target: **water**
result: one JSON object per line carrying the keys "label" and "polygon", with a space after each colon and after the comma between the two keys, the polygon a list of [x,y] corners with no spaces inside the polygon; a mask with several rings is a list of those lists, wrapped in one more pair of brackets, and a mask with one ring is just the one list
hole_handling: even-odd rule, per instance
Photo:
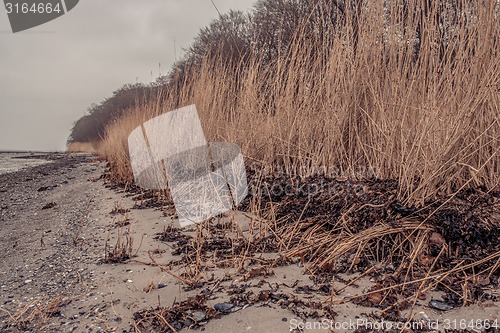
{"label": "water", "polygon": [[[51,162],[43,159],[33,158],[29,158],[31,156],[40,155],[36,153],[22,152],[11,153],[13,152],[0,152],[0,174],[9,173],[43,164]],[[27,158],[22,158],[26,156]]]}

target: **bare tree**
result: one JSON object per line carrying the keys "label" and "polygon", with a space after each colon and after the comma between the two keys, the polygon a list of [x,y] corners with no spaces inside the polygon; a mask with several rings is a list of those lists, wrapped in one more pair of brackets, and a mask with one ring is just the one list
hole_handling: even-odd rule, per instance
{"label": "bare tree", "polygon": [[224,62],[228,64],[236,63],[246,59],[250,55],[251,41],[251,32],[250,27],[251,17],[241,11],[230,11],[226,14],[220,15],[219,18],[213,21],[206,27],[201,29],[193,44],[188,48],[185,63],[196,64],[200,63],[204,57],[212,57],[216,56],[221,57]]}

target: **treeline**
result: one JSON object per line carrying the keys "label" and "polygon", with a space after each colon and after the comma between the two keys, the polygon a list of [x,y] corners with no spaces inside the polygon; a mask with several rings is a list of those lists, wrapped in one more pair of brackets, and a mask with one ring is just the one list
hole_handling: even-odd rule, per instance
{"label": "treeline", "polygon": [[137,84],[126,84],[101,103],[92,105],[84,116],[75,122],[68,139],[68,144],[75,142],[97,142],[101,140],[105,132],[106,127],[114,120],[122,116],[125,111],[136,104],[144,101],[157,94],[161,88],[169,90],[169,86],[179,88],[187,81],[186,73],[190,72],[193,66],[200,66],[204,58],[218,55],[228,68],[248,63],[252,57],[259,57],[269,64],[280,54],[286,53],[288,47],[296,34],[300,32],[301,22],[309,22],[307,28],[313,34],[320,34],[326,39],[329,31],[337,22],[340,17],[342,21],[345,14],[345,6],[342,1],[322,0],[315,2],[303,0],[261,0],[256,3],[252,13],[246,14],[240,11],[231,11],[222,15],[200,31],[191,46],[186,50],[183,58],[174,64],[168,75],[158,78],[156,82],[149,85]]}
{"label": "treeline", "polygon": [[[458,54],[458,48],[451,57],[445,53],[450,51],[449,45],[455,43],[469,33],[463,28],[473,30],[476,17],[475,11],[481,5],[481,1],[471,3],[464,0],[396,0],[379,1],[375,0],[318,0],[314,1],[302,0],[258,0],[251,14],[246,14],[240,11],[232,11],[222,15],[206,27],[202,28],[192,45],[187,49],[184,58],[176,63],[166,78],[166,83],[182,82],[191,67],[200,66],[204,59],[218,59],[227,68],[258,62],[270,70],[278,70],[274,65],[286,58],[289,63],[293,62],[295,54],[305,50],[295,48],[302,43],[306,44],[311,60],[320,54],[327,63],[331,52],[340,47],[348,47],[352,49],[354,58],[358,50],[358,43],[360,31],[360,18],[362,10],[377,12],[381,5],[386,16],[381,19],[385,28],[379,32],[380,42],[386,44],[393,39],[399,39],[402,49],[401,58],[409,57],[418,66],[422,39],[431,39],[441,61],[453,61]],[[350,45],[334,45],[341,34],[347,34]],[[466,56],[473,57],[474,53]]]}
{"label": "treeline", "polygon": [[88,142],[92,143],[100,141],[104,136],[106,128],[112,121],[121,117],[125,111],[134,106],[142,100],[149,100],[157,92],[160,85],[156,83],[148,85],[138,83],[136,84],[126,84],[119,89],[113,92],[113,95],[99,104],[94,104],[89,107],[86,114],[77,121],[74,124],[68,139],[68,144],[76,142]]}
{"label": "treeline", "polygon": [[[295,58],[294,54],[307,50],[311,59],[321,56],[326,64],[335,48],[350,47],[354,58],[357,54],[360,26],[359,20],[362,8],[369,11],[371,7],[383,6],[387,17],[383,18],[385,28],[380,33],[381,43],[388,43],[391,39],[398,38],[402,48],[400,56],[401,61],[410,57],[413,63],[418,67],[422,40],[426,38],[432,39],[443,66],[457,56],[463,56],[459,50],[447,47],[454,39],[469,35],[463,32],[474,20],[474,6],[468,5],[464,8],[464,0],[390,0],[386,1],[340,0],[258,0],[249,14],[234,10],[221,15],[207,26],[202,28],[190,47],[186,50],[183,58],[175,63],[168,75],[159,78],[153,84],[126,84],[101,103],[92,105],[86,114],[74,124],[67,142],[97,142],[103,138],[107,126],[114,120],[122,116],[126,110],[156,95],[161,91],[177,92],[189,83],[188,73],[193,73],[193,67],[200,67],[205,59],[218,59],[227,70],[245,67],[257,62],[269,72],[268,77],[272,77],[279,71],[286,73],[287,64],[292,65]],[[263,81],[262,86],[263,98],[267,100],[266,105],[273,111],[273,94],[267,94],[269,86],[277,83]],[[334,45],[340,34],[348,34],[348,45]],[[301,43],[309,46],[301,50],[296,49]],[[474,57],[472,53],[466,57]],[[300,89],[297,82],[296,90]]]}

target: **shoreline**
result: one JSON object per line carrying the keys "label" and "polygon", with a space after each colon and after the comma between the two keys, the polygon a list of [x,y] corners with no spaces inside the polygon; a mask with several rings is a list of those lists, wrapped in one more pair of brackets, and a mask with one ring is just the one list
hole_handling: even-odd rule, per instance
{"label": "shoreline", "polygon": [[[201,257],[198,266],[183,265],[183,255],[179,251],[197,237],[198,228],[190,227],[180,230],[175,227],[175,219],[171,217],[172,207],[157,209],[140,195],[128,193],[124,189],[107,187],[102,178],[105,169],[104,164],[91,155],[79,154],[64,154],[50,163],[0,176],[0,261],[4,263],[0,271],[0,331],[8,332],[134,332],[134,324],[149,323],[155,315],[172,316],[168,324],[183,332],[199,332],[201,327],[206,332],[298,332],[307,324],[301,317],[310,317],[312,323],[318,311],[326,320],[330,315],[340,324],[360,318],[373,323],[378,319],[372,315],[376,309],[341,300],[346,297],[364,293],[376,283],[362,272],[341,275],[329,283],[341,292],[331,310],[315,308],[329,298],[305,271],[301,261],[286,262],[277,252],[250,252],[239,267],[224,266],[220,260]],[[473,319],[477,320],[498,317],[500,302],[490,301],[440,312],[426,305],[432,299],[439,299],[440,293],[429,292],[425,300],[418,300],[413,315],[419,320]],[[251,221],[238,220],[236,234],[227,228],[231,218],[222,218],[205,231],[218,242],[253,238]],[[190,269],[201,269],[199,282],[190,281]],[[113,263],[113,255],[121,254],[131,255]],[[313,332],[327,332],[329,329],[320,329]],[[240,215],[233,220],[245,219]]]}
{"label": "shoreline", "polygon": [[[60,159],[64,159],[67,157],[67,153],[61,152],[37,152],[34,151],[30,152],[0,152],[0,175],[15,173],[21,171],[28,171],[32,168],[45,164],[50,163],[56,160]],[[2,154],[7,155],[11,155],[6,158]],[[8,163],[10,159],[12,162]]]}

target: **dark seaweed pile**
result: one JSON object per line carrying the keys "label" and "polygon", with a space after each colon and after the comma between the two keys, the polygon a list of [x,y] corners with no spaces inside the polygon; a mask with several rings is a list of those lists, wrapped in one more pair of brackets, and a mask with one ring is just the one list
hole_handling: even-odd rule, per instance
{"label": "dark seaweed pile", "polygon": [[[258,187],[253,182],[252,194],[243,204],[243,208],[260,206],[263,213],[272,205],[276,220],[284,224],[293,224],[298,220],[312,222],[311,226],[321,225],[321,230],[334,238],[339,232],[339,219],[349,220],[348,225],[342,225],[342,231],[348,230],[352,234],[360,233],[380,223],[397,227],[400,219],[409,218],[424,223],[432,228],[427,246],[422,249],[422,259],[428,258],[429,263],[425,265],[418,262],[397,272],[392,269],[383,268],[376,271],[371,275],[378,283],[368,291],[375,291],[381,288],[396,286],[384,293],[377,293],[353,300],[357,304],[385,309],[395,304],[386,315],[396,316],[410,305],[407,301],[397,302],[403,298],[418,294],[419,283],[407,284],[403,289],[397,286],[408,281],[408,276],[421,277],[430,269],[430,262],[437,258],[432,270],[445,272],[454,268],[459,262],[464,266],[496,254],[496,258],[480,265],[473,266],[446,277],[436,288],[446,292],[445,301],[451,306],[462,306],[464,301],[461,296],[466,288],[469,298],[466,302],[489,300],[497,300],[483,288],[489,285],[499,287],[500,266],[495,264],[500,252],[500,190],[490,191],[483,187],[465,189],[452,196],[441,196],[421,207],[406,205],[398,199],[398,183],[391,180],[341,181],[321,176],[317,176],[304,179],[268,177],[260,180]],[[347,271],[353,266],[349,263],[343,266],[341,262],[335,267],[329,267],[316,271],[318,281],[328,281],[335,273]],[[365,271],[377,263],[363,256],[356,267],[359,271]],[[380,258],[384,260],[383,253],[390,253],[392,243],[388,241],[385,247],[381,246]],[[393,262],[392,267],[400,265],[405,256],[401,256],[399,261]],[[443,256],[438,256],[444,244],[448,246]],[[475,279],[470,279],[465,283],[464,276],[477,276]],[[305,257],[311,261],[315,257]]]}
{"label": "dark seaweed pile", "polygon": [[[449,248],[447,255],[440,258],[437,268],[451,268],[459,259],[468,262],[484,258],[492,254],[500,252],[500,192],[499,188],[489,191],[483,187],[465,189],[452,196],[443,196],[426,203],[421,207],[405,204],[398,199],[398,181],[371,179],[360,181],[343,180],[317,175],[306,178],[270,175],[262,177],[258,170],[246,170],[249,177],[249,195],[237,209],[244,211],[250,211],[264,217],[269,214],[272,203],[274,219],[282,224],[292,224],[298,220],[307,220],[321,225],[323,231],[332,231],[333,237],[341,217],[350,222],[342,227],[352,234],[360,233],[381,222],[397,227],[401,218],[411,218],[424,222],[433,228],[438,235],[443,237]],[[136,186],[121,184],[110,184],[111,187],[125,191],[136,200],[136,209],[155,208],[163,210],[165,214],[175,214],[175,208],[168,192],[145,191]],[[247,249],[249,244],[240,239],[229,239],[223,231],[228,227],[217,223],[213,229],[215,237],[206,240],[202,246],[202,252],[206,253],[217,250],[221,257],[228,257]],[[268,252],[276,250],[276,240],[272,236],[250,244],[250,252]],[[186,255],[186,261],[197,249],[185,239],[179,239],[177,253]],[[430,245],[427,255],[436,256],[441,247]],[[500,270],[499,266],[490,276],[492,281],[497,281]],[[361,257],[361,268],[366,268],[373,264]],[[478,266],[478,271],[486,266]]]}
{"label": "dark seaweed pile", "polygon": [[[277,223],[277,230],[286,230],[287,225],[293,226],[298,220],[307,221],[310,226],[321,226],[322,236],[328,232],[333,239],[339,230],[338,226],[341,218],[349,222],[341,226],[344,233],[358,234],[382,223],[396,228],[400,226],[400,221],[407,218],[425,223],[431,230],[423,255],[432,259],[437,258],[433,270],[442,272],[453,269],[458,263],[469,264],[500,252],[500,193],[498,189],[490,191],[483,187],[465,189],[452,196],[438,197],[420,207],[406,204],[398,199],[398,181],[370,179],[361,181],[340,180],[323,176],[315,176],[307,178],[276,176],[259,177],[250,173],[249,195],[237,208],[264,217],[272,217]],[[174,254],[182,256],[179,260],[168,265],[189,265],[198,260],[197,255],[211,257],[216,253],[219,260],[230,259],[235,256],[278,251],[278,234],[256,239],[251,242],[242,238],[233,238],[228,231],[230,226],[214,218],[209,224],[211,237],[190,237],[171,226],[156,236],[159,241],[174,242]],[[385,310],[385,318],[400,320],[400,312],[411,306],[412,300],[419,296],[419,283],[408,283],[408,276],[415,278],[424,276],[430,267],[418,262],[401,270],[394,269],[401,263],[393,261],[391,265],[374,270],[369,276],[376,282],[365,296],[354,298],[353,302],[361,305],[375,307]],[[473,266],[446,277],[443,281],[447,288],[436,287],[445,291],[444,305],[451,307],[464,305],[461,296],[466,288],[471,301],[497,300],[486,291],[488,286],[499,287],[500,267],[491,262]],[[266,302],[301,309],[300,301],[273,290],[256,294],[243,288],[229,298],[232,305],[238,306]],[[294,293],[312,293],[329,294],[332,277],[341,281],[338,273],[347,271],[352,265],[339,265],[319,268],[311,278],[315,285],[298,287]],[[139,203],[136,208],[155,207],[171,213],[175,208],[167,195],[161,196],[153,192],[145,192],[133,187],[128,187],[128,191]],[[198,322],[175,317],[177,308],[161,308],[136,313],[136,323],[144,320],[151,324],[159,313],[172,319],[179,327],[196,326]],[[363,256],[356,265],[357,271],[365,271],[377,264],[367,256]],[[289,259],[283,258],[279,261],[270,262],[268,267],[289,264]],[[206,311],[203,320],[209,319],[209,310],[195,305],[190,311]],[[307,304],[308,310],[299,310],[311,316],[316,309],[314,304]],[[481,272],[487,272],[464,284],[464,276],[475,276]],[[444,255],[439,255],[444,243],[447,247]],[[305,255],[306,260],[313,261],[313,257]],[[391,287],[382,293],[376,290]],[[203,287],[205,283],[201,283],[192,288]],[[187,303],[179,308],[189,307]],[[398,286],[404,283],[404,288]]]}
{"label": "dark seaweed pile", "polygon": [[[173,242],[173,255],[181,256],[181,259],[168,264],[173,264],[178,265],[182,264],[187,265],[196,261],[198,255],[208,258],[216,257],[218,261],[216,266],[223,267],[226,265],[232,265],[231,259],[237,257],[255,253],[276,252],[276,242],[274,236],[267,236],[255,239],[251,242],[241,237],[232,237],[231,228],[231,222],[219,222],[214,223],[215,218],[206,225],[210,227],[210,236],[198,237],[193,237],[185,234],[180,229],[173,226],[166,227],[163,232],[156,234],[155,239],[166,242]],[[285,263],[280,261],[280,265]],[[252,262],[251,258],[248,262]]]}
{"label": "dark seaweed pile", "polygon": [[265,177],[257,187],[256,181],[250,182],[251,194],[242,205],[241,209],[248,209],[252,201],[257,201],[264,212],[273,202],[276,220],[281,220],[285,223],[292,223],[298,220],[311,220],[322,224],[325,230],[331,230],[337,227],[340,217],[348,218],[349,223],[346,227],[353,234],[361,232],[380,222],[397,225],[399,220],[404,217],[411,217],[432,226],[436,232],[443,236],[450,249],[450,257],[441,263],[445,266],[458,259],[470,260],[470,258],[479,259],[500,251],[500,190],[489,192],[483,187],[464,189],[452,197],[444,196],[426,204],[422,207],[408,206],[398,200],[398,182],[391,180],[341,181],[323,176],[316,176],[304,179],[279,177]]}

